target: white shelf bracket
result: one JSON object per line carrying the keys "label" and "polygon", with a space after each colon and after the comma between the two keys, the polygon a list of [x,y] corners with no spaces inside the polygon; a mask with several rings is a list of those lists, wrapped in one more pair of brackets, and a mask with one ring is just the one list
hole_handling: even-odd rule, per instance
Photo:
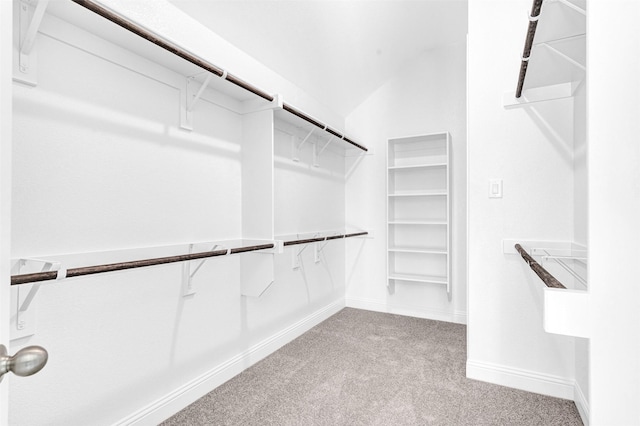
{"label": "white shelf bracket", "polygon": [[[35,334],[36,317],[37,307],[34,301],[42,283],[32,283],[12,287],[12,306],[11,339],[23,338]],[[19,259],[14,265],[12,269],[12,275],[37,271],[39,272],[58,271],[57,280],[66,278],[66,270],[61,267],[61,262],[37,259]],[[30,272],[21,272],[25,268]]]}
{"label": "white shelf bracket", "polygon": [[293,156],[292,160],[297,162],[300,161],[299,158],[299,154],[300,150],[309,139],[311,137],[315,130],[315,128],[312,128],[306,136],[301,142],[300,144],[296,146],[295,143],[295,136],[292,136],[292,140],[294,148]]}
{"label": "white shelf bracket", "polygon": [[315,167],[319,167],[319,165],[318,160],[320,156],[326,149],[334,140],[335,136],[332,135],[324,146],[319,150],[321,151],[317,151],[317,147],[318,146],[314,145],[314,151],[313,166]]}
{"label": "white shelf bracket", "polygon": [[300,257],[305,250],[306,250],[309,245],[310,244],[304,244],[302,248],[299,249],[294,247],[292,251],[293,256],[292,261],[292,269],[297,271],[300,267],[301,262],[300,261]]}
{"label": "white shelf bracket", "polygon": [[17,61],[17,72],[14,72],[14,80],[34,86],[37,84],[37,62],[36,53],[34,49],[36,37],[47,7],[49,0],[39,0],[33,10],[29,2],[22,0],[19,5],[19,26],[18,30],[19,40],[19,48]]}
{"label": "white shelf bracket", "polygon": [[577,67],[583,71],[586,71],[586,67],[569,56],[560,51],[552,46],[548,43],[539,43],[544,46],[557,55],[573,65]]}
{"label": "white shelf bracket", "polygon": [[[196,293],[196,292],[192,285],[192,280],[193,278],[207,260],[211,258],[206,258],[200,260],[195,268],[191,272],[191,261],[183,262],[182,266],[183,270],[182,297],[184,297],[192,295]],[[213,251],[222,249],[223,247],[216,244],[208,251]],[[189,253],[190,255],[193,251],[194,244],[189,244]]]}
{"label": "white shelf bracket", "polygon": [[202,97],[203,94],[210,82],[213,75],[209,73],[203,83],[198,87],[195,76],[189,76],[185,78],[185,83],[181,89],[180,100],[180,127],[185,130],[193,131],[193,111],[195,106]]}
{"label": "white shelf bracket", "polygon": [[188,107],[190,99],[191,88],[193,80],[193,77],[187,77],[184,81],[180,88],[180,128],[184,130],[191,131],[193,130],[193,115],[191,111],[189,111]]}
{"label": "white shelf bracket", "polygon": [[[200,87],[196,93],[189,97],[187,104],[187,110],[189,113],[192,112],[195,106],[200,99],[203,93],[206,89],[213,75],[209,73],[206,79]],[[191,79],[187,81],[188,87],[192,88],[195,81]]]}
{"label": "white shelf bracket", "polygon": [[573,10],[585,16],[586,16],[586,10],[574,4],[567,0],[556,0],[556,1]]}

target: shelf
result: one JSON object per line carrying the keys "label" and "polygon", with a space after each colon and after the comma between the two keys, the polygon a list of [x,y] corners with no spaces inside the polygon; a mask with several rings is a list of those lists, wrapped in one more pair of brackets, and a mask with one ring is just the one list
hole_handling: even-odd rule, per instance
{"label": "shelf", "polygon": [[407,247],[391,247],[387,249],[389,252],[398,253],[409,253],[428,254],[445,255],[449,255],[446,249],[415,248]]}
{"label": "shelf", "polygon": [[[359,156],[368,151],[366,147],[348,137],[338,130],[307,114],[286,102],[276,93],[271,94],[235,75],[229,70],[220,66],[224,64],[224,55],[215,58],[200,41],[209,39],[213,34],[202,26],[192,25],[194,20],[186,15],[167,15],[167,9],[160,8],[159,15],[144,15],[141,22],[137,8],[124,1],[116,7],[106,7],[94,2],[77,2],[82,8],[72,2],[52,2],[48,6],[49,13],[134,53],[141,57],[157,63],[184,76],[185,82],[194,83],[199,87],[195,101],[208,89],[213,89],[236,101],[231,111],[242,114],[264,109],[274,109],[277,115],[291,121],[297,125],[314,128],[321,132],[344,152],[355,151]],[[189,117],[195,102],[190,105],[180,105],[186,110],[179,112],[185,116],[181,121],[181,127],[192,131],[192,123]],[[169,19],[173,25],[160,25],[161,18]],[[180,96],[186,100],[192,94],[184,93]],[[122,28],[114,30],[114,24]],[[130,19],[134,15],[139,19]],[[215,65],[218,60],[223,63]]]}
{"label": "shelf", "polygon": [[[524,278],[534,284],[542,286],[543,328],[548,333],[588,338],[590,331],[588,318],[589,302],[587,287],[587,247],[571,241],[544,241],[518,240],[504,239],[503,244],[503,254],[508,255],[518,255],[514,262],[521,262],[520,257],[526,260],[521,266]],[[531,259],[527,260],[524,255],[514,248],[517,243]],[[561,287],[552,286],[554,280],[560,283]],[[545,261],[549,262],[542,269],[540,264]]]}
{"label": "shelf", "polygon": [[399,281],[414,282],[421,283],[438,284],[447,285],[449,280],[445,277],[431,276],[424,275],[402,274],[392,272],[388,277],[389,280]]}
{"label": "shelf", "polygon": [[448,196],[447,190],[433,190],[431,191],[413,191],[411,192],[407,191],[399,193],[392,193],[388,194],[388,197],[413,197],[436,196]]}
{"label": "shelf", "polygon": [[431,164],[426,164],[426,163],[406,165],[390,166],[388,168],[389,171],[398,171],[415,169],[428,168],[435,168],[442,167],[446,168],[448,166],[446,162],[436,162]]}
{"label": "shelf", "polygon": [[444,226],[448,225],[448,222],[444,220],[433,220],[431,221],[389,221],[388,224],[391,225],[433,225]]}

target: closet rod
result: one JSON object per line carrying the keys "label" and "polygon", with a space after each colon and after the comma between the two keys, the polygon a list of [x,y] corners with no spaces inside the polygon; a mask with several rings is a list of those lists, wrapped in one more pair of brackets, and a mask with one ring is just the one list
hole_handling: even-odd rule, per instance
{"label": "closet rod", "polygon": [[[222,256],[229,254],[236,254],[268,249],[276,247],[273,243],[259,245],[247,246],[229,249],[225,249],[164,257],[116,263],[74,268],[68,269],[64,278],[69,278],[87,275],[131,269],[186,261]],[[35,273],[15,275],[11,276],[11,285],[17,285],[52,280],[56,280],[58,276],[58,271],[48,271]]]}
{"label": "closet rod", "polygon": [[317,237],[313,238],[285,241],[282,245],[287,246],[317,242],[328,241],[330,240],[346,238],[359,236],[368,235],[368,232],[364,231],[364,232],[336,235],[324,237]]}
{"label": "closet rod", "polygon": [[153,33],[134,23],[114,13],[90,0],[71,0],[74,2],[118,25],[170,52],[171,53],[186,60],[191,63],[219,77],[223,77],[228,81],[240,87],[257,95],[270,102],[273,101],[274,97],[265,92],[234,76],[217,67],[202,59],[164,40]]}
{"label": "closet rod", "polygon": [[515,248],[521,256],[530,267],[538,276],[544,283],[547,287],[556,288],[566,289],[566,287],[562,284],[554,277],[543,267],[524,250],[520,244],[515,244]]}
{"label": "closet rod", "polygon": [[329,133],[362,150],[363,151],[368,152],[367,148],[355,142],[343,135],[335,131],[327,126],[298,110],[290,105],[283,103],[283,109],[288,112]]}
{"label": "closet rod", "polygon": [[529,18],[529,24],[523,52],[517,88],[515,97],[520,98],[522,93],[524,82],[526,75],[529,60],[538,22],[538,18],[541,11],[543,0],[534,0]]}
{"label": "closet rod", "polygon": [[[273,96],[263,91],[235,76],[208,62],[197,56],[192,54],[177,46],[164,40],[153,33],[119,15],[116,14],[90,0],[71,0],[74,2],[114,23],[151,42],[175,55],[184,59],[191,63],[248,91],[270,102],[274,100]],[[296,116],[322,129],[367,153],[368,149],[343,135],[329,128],[325,125],[293,107],[287,104],[283,103],[283,109]]]}

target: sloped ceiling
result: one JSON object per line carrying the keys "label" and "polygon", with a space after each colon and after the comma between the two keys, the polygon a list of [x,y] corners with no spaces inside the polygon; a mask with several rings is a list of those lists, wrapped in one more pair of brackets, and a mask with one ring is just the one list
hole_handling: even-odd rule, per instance
{"label": "sloped ceiling", "polygon": [[249,0],[243,1],[169,0],[175,5],[239,48],[274,70],[341,115],[346,116],[372,93],[417,56],[427,50],[465,40],[467,31],[467,0],[389,0],[385,1],[321,0]]}

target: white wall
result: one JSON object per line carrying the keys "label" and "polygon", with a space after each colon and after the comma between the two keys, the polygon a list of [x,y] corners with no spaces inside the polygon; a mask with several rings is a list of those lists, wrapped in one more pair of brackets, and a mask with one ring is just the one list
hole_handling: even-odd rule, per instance
{"label": "white wall", "polygon": [[[574,343],[572,338],[544,333],[542,326],[542,284],[519,256],[505,256],[502,251],[502,239],[552,241],[572,241],[574,232],[573,139],[573,100],[557,101],[524,108],[504,109],[502,105],[503,93],[515,91],[527,23],[526,14],[531,5],[530,1],[476,1],[469,4],[468,111],[469,117],[468,159],[469,163],[469,233],[468,354],[467,373],[469,377],[573,399],[574,359]],[[503,179],[503,198],[488,199],[488,179]]]}
{"label": "white wall", "polygon": [[[194,131],[179,130],[179,84],[184,78],[161,66],[146,61],[47,15],[38,39],[38,87],[14,84],[13,185],[12,257],[40,257],[62,261],[66,268],[185,253],[188,243],[243,238],[242,208],[243,168],[247,167],[242,140],[247,133],[240,115],[204,99],[194,109]],[[177,264],[71,279],[43,285],[36,298],[37,320],[35,335],[11,341],[12,353],[29,344],[40,344],[51,353],[47,367],[34,377],[10,381],[10,423],[15,424],[109,424],[142,419],[145,424],[155,424],[344,306],[345,240],[327,243],[317,264],[311,248],[302,252],[299,269],[291,269],[292,248],[274,257],[274,283],[259,299],[241,296],[241,255],[208,260],[192,280],[196,295],[181,297],[183,265]],[[264,205],[282,216],[281,206],[294,205],[295,212],[311,219],[297,231],[312,231],[312,226],[344,227],[344,159],[327,154],[320,168],[289,169],[275,165],[275,186]],[[319,209],[317,205],[295,204],[317,194],[331,207]],[[301,176],[311,187],[298,185]],[[216,99],[219,94],[209,93],[206,99]],[[201,250],[210,249],[211,244],[196,247]],[[103,59],[116,55],[118,62]]]}
{"label": "white wall", "polygon": [[624,425],[640,423],[640,308],[640,289],[637,267],[640,256],[640,167],[640,145],[637,138],[640,133],[640,87],[638,77],[640,73],[640,36],[637,31],[637,22],[640,17],[640,4],[635,1],[589,1],[588,78],[589,197],[590,307],[592,332],[590,342],[590,373],[591,419],[593,425]]}
{"label": "white wall", "polygon": [[[347,224],[359,225],[373,231],[375,238],[367,245],[354,248],[348,252],[348,259],[359,259],[357,268],[348,271],[347,303],[352,306],[459,322],[466,321],[466,151],[466,76],[465,71],[466,51],[464,42],[426,52],[403,67],[402,71],[375,92],[347,118],[348,131],[368,143],[374,154],[359,166],[348,179],[346,198]],[[390,138],[440,132],[447,131],[451,134],[452,200],[452,265],[453,299],[449,302],[445,291],[441,285],[398,284],[394,295],[388,295],[386,277],[386,236],[387,229],[386,206],[387,200],[385,183],[387,142]]]}

